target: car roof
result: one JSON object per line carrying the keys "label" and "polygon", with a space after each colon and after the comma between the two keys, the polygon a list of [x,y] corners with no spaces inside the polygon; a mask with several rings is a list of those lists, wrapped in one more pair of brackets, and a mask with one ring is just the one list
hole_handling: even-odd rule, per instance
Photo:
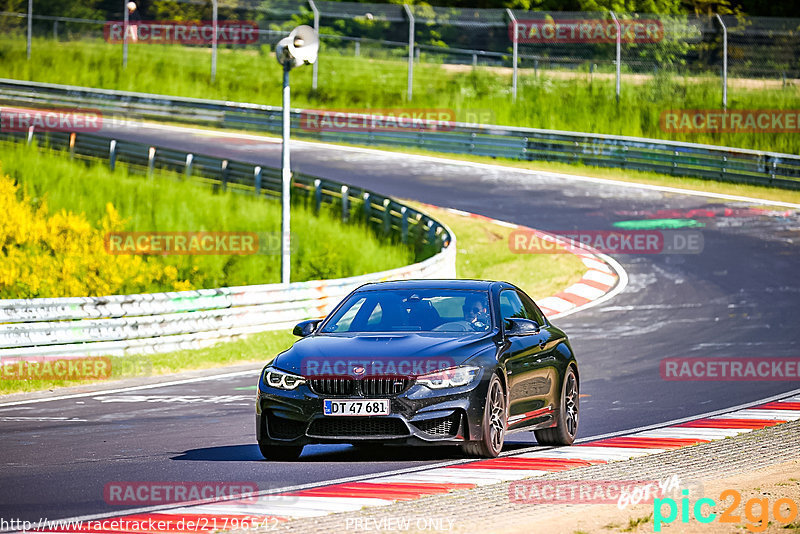
{"label": "car roof", "polygon": [[362,291],[409,289],[451,289],[488,291],[495,284],[500,284],[504,286],[511,287],[509,283],[486,280],[453,279],[415,279],[411,280],[390,281],[369,283],[362,286],[357,290]]}

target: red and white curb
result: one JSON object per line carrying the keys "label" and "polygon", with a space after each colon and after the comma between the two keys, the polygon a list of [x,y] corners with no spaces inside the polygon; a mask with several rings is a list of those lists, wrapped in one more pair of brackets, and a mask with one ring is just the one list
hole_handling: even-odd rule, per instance
{"label": "red and white curb", "polygon": [[[333,513],[357,511],[365,507],[384,506],[401,501],[415,500],[425,496],[533,477],[593,465],[625,460],[721,439],[800,419],[800,394],[800,389],[789,397],[713,415],[678,421],[668,426],[601,438],[567,447],[554,448],[467,462],[356,481],[335,483],[311,488],[230,500],[166,507],[111,517],[103,516],[103,524],[108,525],[115,521],[126,528],[112,529],[92,528],[98,521],[85,518],[81,528],[40,530],[51,532],[90,532],[139,534],[161,532],[188,532],[186,524],[193,524],[191,531],[231,530],[249,522],[262,525],[280,523],[294,519],[329,515]],[[147,525],[160,524],[157,532]]]}
{"label": "red and white curb", "polygon": [[587,268],[581,279],[555,295],[536,300],[537,304],[548,318],[556,319],[596,305],[611,298],[623,290],[627,285],[628,279],[626,271],[617,261],[589,246],[552,234],[524,226],[460,210],[423,204],[425,208],[433,211],[440,210],[451,214],[478,219],[488,223],[502,226],[516,230],[521,230],[542,240],[561,245],[572,254],[578,257]]}

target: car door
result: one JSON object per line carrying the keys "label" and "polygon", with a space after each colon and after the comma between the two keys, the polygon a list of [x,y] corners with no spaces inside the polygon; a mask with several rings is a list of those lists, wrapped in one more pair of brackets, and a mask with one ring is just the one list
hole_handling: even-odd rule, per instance
{"label": "car door", "polygon": [[[501,290],[499,298],[504,334],[509,328],[508,318],[520,318],[534,320],[541,325],[539,334],[517,335],[506,335],[507,347],[504,356],[504,361],[508,378],[509,396],[509,430],[537,424],[552,416],[552,392],[556,378],[555,357],[552,353],[556,344],[551,342],[549,332],[542,318],[531,301],[524,294],[512,289]],[[524,300],[529,301],[527,307]]]}

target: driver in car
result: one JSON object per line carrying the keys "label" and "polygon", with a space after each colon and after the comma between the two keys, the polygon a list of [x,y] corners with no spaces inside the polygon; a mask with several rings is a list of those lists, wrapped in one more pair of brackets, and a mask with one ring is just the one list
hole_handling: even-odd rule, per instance
{"label": "driver in car", "polygon": [[489,330],[490,320],[488,313],[487,304],[485,300],[481,298],[474,298],[466,301],[462,309],[464,314],[464,319],[476,330]]}

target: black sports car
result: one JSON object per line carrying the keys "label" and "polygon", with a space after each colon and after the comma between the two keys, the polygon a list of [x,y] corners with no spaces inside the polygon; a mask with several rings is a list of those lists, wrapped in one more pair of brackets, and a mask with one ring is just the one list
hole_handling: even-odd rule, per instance
{"label": "black sports car", "polygon": [[335,443],[460,444],[468,455],[495,457],[501,452],[506,432],[533,431],[540,444],[571,445],[578,428],[579,380],[577,364],[566,334],[549,322],[531,298],[514,285],[503,282],[467,280],[411,280],[366,284],[353,291],[323,320],[301,321],[293,331],[302,338],[265,367],[259,381],[256,408],[257,441],[264,458],[277,460],[297,458],[308,443]]}

